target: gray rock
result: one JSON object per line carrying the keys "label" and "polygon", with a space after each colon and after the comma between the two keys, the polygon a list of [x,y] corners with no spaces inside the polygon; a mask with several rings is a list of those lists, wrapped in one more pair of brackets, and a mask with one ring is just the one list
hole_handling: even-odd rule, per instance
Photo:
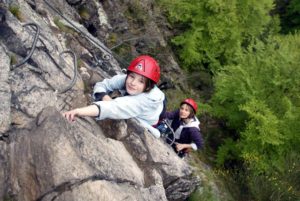
{"label": "gray rock", "polygon": [[11,172],[10,179],[13,191],[17,196],[19,200],[34,200],[48,193],[64,187],[68,189],[68,185],[74,185],[79,182],[83,182],[91,180],[104,180],[125,183],[142,187],[144,184],[144,178],[142,170],[136,164],[121,142],[109,139],[102,138],[81,128],[88,127],[85,122],[75,122],[83,126],[75,125],[71,125],[53,108],[46,108],[39,116],[35,126],[29,131],[18,130],[12,133],[9,153],[10,167]]}
{"label": "gray rock", "polygon": [[111,182],[100,180],[96,180],[94,181],[88,181],[78,185],[72,186],[69,191],[59,192],[55,192],[48,195],[42,200],[46,200],[44,201],[50,200],[54,197],[59,201],[71,200],[76,201],[83,201],[81,200],[91,201],[95,200],[99,201],[116,200],[114,201],[123,200],[128,200],[137,201],[141,200],[146,201],[167,201],[165,196],[163,187],[152,186],[147,188],[136,187],[127,183],[121,183]]}
{"label": "gray rock", "polygon": [[70,5],[74,5],[82,3],[82,0],[67,0],[67,1]]}
{"label": "gray rock", "polygon": [[0,140],[0,200],[4,200],[3,199],[7,191],[8,171],[8,163],[7,148],[7,144],[4,142]]}
{"label": "gray rock", "polygon": [[10,60],[6,50],[2,43],[0,43],[0,135],[8,131],[10,127],[11,120],[10,109],[11,95],[11,91],[8,79],[9,77],[10,64]]}
{"label": "gray rock", "polygon": [[105,130],[105,133],[107,137],[118,140],[122,140],[123,139],[128,135],[127,130],[127,125],[125,121],[123,120],[119,120],[107,119],[105,120],[99,121],[98,123],[101,127],[101,128]]}

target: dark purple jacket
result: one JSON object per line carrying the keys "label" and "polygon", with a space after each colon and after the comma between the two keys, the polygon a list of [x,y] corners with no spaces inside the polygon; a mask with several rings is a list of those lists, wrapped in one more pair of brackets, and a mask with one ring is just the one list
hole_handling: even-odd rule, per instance
{"label": "dark purple jacket", "polygon": [[[180,137],[181,138],[174,140],[177,142],[183,144],[188,144],[195,143],[197,147],[197,149],[199,149],[203,147],[203,140],[202,136],[200,132],[200,128],[192,127],[184,127],[181,132]],[[183,122],[179,117],[179,110],[175,110],[177,111],[169,112],[165,112],[163,116],[164,118],[168,119],[173,120],[171,126],[174,131],[175,132],[179,126],[183,124]]]}

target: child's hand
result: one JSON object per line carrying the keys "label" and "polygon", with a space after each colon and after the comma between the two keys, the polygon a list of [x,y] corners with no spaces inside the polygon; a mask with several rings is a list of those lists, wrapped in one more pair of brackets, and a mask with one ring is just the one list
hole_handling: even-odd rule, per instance
{"label": "child's hand", "polygon": [[109,95],[105,95],[102,99],[102,101],[111,101],[112,99]]}
{"label": "child's hand", "polygon": [[185,144],[176,143],[176,149],[178,152],[184,149],[185,148],[186,148]]}
{"label": "child's hand", "polygon": [[69,111],[63,113],[62,115],[70,122],[74,122],[75,120],[76,115],[78,114],[76,109]]}

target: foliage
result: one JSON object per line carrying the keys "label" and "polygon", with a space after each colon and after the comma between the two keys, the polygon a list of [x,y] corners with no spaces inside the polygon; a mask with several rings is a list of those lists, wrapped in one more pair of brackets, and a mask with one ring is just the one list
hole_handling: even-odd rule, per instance
{"label": "foliage", "polygon": [[11,66],[17,64],[17,60],[16,55],[12,54],[10,56],[10,64]]}
{"label": "foliage", "polygon": [[112,47],[116,45],[118,37],[116,33],[110,33],[110,34],[107,40],[106,39],[106,43],[107,43],[109,47]]}
{"label": "foliage", "polygon": [[[242,169],[230,169],[232,170],[219,169],[215,171],[218,175],[218,177],[224,179],[224,182],[228,185],[228,189],[235,198],[235,200],[247,200],[264,201],[268,200],[293,201],[299,200],[300,196],[300,171],[299,167],[300,163],[299,156],[294,154],[290,155],[287,159],[285,164],[285,168],[286,172],[283,174],[276,172],[271,172],[263,174],[257,174],[252,172],[252,170],[248,169],[240,170]],[[238,186],[241,190],[240,194],[235,186]]]}
{"label": "foliage", "polygon": [[85,20],[89,20],[91,18],[91,14],[90,14],[88,9],[86,7],[82,6],[81,5],[78,9],[78,12],[81,18]]}
{"label": "foliage", "polygon": [[77,33],[74,31],[75,30],[67,26],[62,22],[60,21],[59,17],[55,17],[53,21],[56,26],[62,31],[66,33],[73,34]]}
{"label": "foliage", "polygon": [[295,200],[299,200],[300,196],[300,159],[294,152],[293,154],[289,155],[285,161],[285,173],[281,174],[277,172],[272,172],[272,174],[261,174],[253,176],[251,172],[246,176],[250,191],[252,192],[253,196],[255,196],[257,201],[271,200],[290,201]]}
{"label": "foliage", "polygon": [[4,195],[3,200],[4,201],[15,201],[16,199],[12,196],[8,195]]}
{"label": "foliage", "polygon": [[10,5],[9,7],[9,11],[20,21],[24,21],[23,17],[24,18],[22,14],[19,6],[15,5]]}
{"label": "foliage", "polygon": [[[212,107],[216,116],[227,120],[227,126],[240,132],[239,138],[235,141],[231,140],[226,140],[223,146],[219,147],[217,161],[220,165],[227,160],[237,159],[243,161],[246,166],[250,175],[248,181],[253,194],[259,200],[267,200],[276,195],[276,200],[289,200],[289,197],[295,197],[298,192],[299,196],[299,181],[296,185],[285,176],[287,172],[291,173],[291,166],[287,166],[289,158],[293,155],[299,155],[300,151],[299,145],[300,141],[299,135],[300,131],[300,71],[299,67],[300,59],[300,34],[284,36],[277,36],[263,43],[258,40],[250,44],[244,55],[239,58],[238,64],[234,65],[229,65],[215,77],[215,92],[212,102]],[[276,178],[279,183],[275,186],[266,180],[266,176]],[[264,194],[262,189],[257,188],[258,182],[263,182],[259,185],[266,188],[270,187],[269,191]],[[299,178],[299,171],[292,170],[295,177]],[[291,186],[290,190],[284,189],[284,186]],[[296,190],[292,193],[291,189]]]}
{"label": "foliage", "polygon": [[197,93],[199,97],[205,101],[205,102],[210,99],[213,93],[213,86],[212,75],[206,71],[204,70],[197,70],[199,71],[189,72],[188,71],[188,75],[184,77],[184,78],[192,89],[197,89]]}
{"label": "foliage", "polygon": [[235,200],[230,194],[234,189],[233,185],[228,184],[224,178],[228,176],[227,175],[228,171],[218,168],[217,169],[210,166],[208,161],[205,160],[208,158],[203,158],[203,152],[191,152],[189,158],[189,164],[193,167],[193,171],[194,175],[198,175],[200,177],[201,183],[190,196],[187,201],[196,201],[200,200],[209,201],[231,201]]}
{"label": "foliage", "polygon": [[76,60],[77,64],[78,71],[83,65],[83,62],[81,58],[77,58],[77,62]]}
{"label": "foliage", "polygon": [[270,33],[277,30],[275,20],[270,17],[269,12],[273,7],[273,0],[248,0],[244,1],[206,0],[202,1],[194,0],[160,0],[167,10],[169,19],[181,33],[172,40],[178,53],[184,67],[193,70],[201,68],[207,68],[214,73],[220,69],[224,65],[235,63],[242,53],[243,48],[247,46],[253,39],[259,37],[263,38],[267,36],[266,32]]}
{"label": "foliage", "polygon": [[[247,0],[243,1],[207,0],[202,1],[192,0],[158,0],[164,5],[171,23],[176,32],[176,37],[172,39],[172,44],[180,59],[182,65],[185,69],[193,71],[209,70],[214,77],[215,89],[210,110],[222,122],[226,122],[226,126],[230,132],[222,137],[224,144],[219,147],[216,159],[217,164],[227,167],[237,167],[236,177],[237,183],[242,189],[247,191],[245,199],[264,200],[295,200],[299,193],[299,170],[291,168],[289,161],[292,155],[299,155],[300,151],[299,143],[300,123],[300,35],[295,31],[294,35],[276,36],[279,31],[279,23],[272,0]],[[285,17],[292,16],[285,21],[281,13],[281,23],[283,30],[293,23],[293,27],[285,33],[296,30],[298,25],[300,5],[298,0],[285,1],[288,5],[285,11]],[[293,160],[297,166],[297,161],[294,156]]]}
{"label": "foliage", "polygon": [[233,160],[237,158],[239,153],[238,154],[238,149],[235,142],[230,138],[226,138],[224,141],[224,144],[227,146],[222,146],[219,148],[217,157],[215,162],[219,165],[221,165],[225,164],[226,161],[224,160]]}
{"label": "foliage", "polygon": [[249,175],[245,173],[245,171],[239,168],[228,169],[222,168],[215,168],[214,173],[215,171],[216,176],[225,183],[230,194],[232,198],[232,200],[236,200],[238,201],[242,200],[244,201],[249,200],[258,201],[252,198],[251,195],[248,191],[249,191],[246,184],[247,183],[247,179]]}
{"label": "foliage", "polygon": [[300,2],[299,0],[295,0],[283,1],[277,0],[277,7],[275,11],[274,12],[279,14],[281,22],[281,32],[286,34],[289,33],[294,32],[300,29],[300,17],[299,19],[300,11]]}
{"label": "foliage", "polygon": [[125,13],[125,17],[130,21],[131,21],[133,25],[136,24],[140,26],[146,25],[145,24],[147,20],[147,16],[145,10],[142,8],[141,3],[142,2],[135,0],[133,0],[128,2],[128,8]]}
{"label": "foliage", "polygon": [[211,186],[207,185],[206,185],[202,187],[204,188],[202,189],[198,189],[189,197],[188,201],[197,201],[201,200],[210,201],[217,201],[219,200],[215,194],[214,193]]}
{"label": "foliage", "polygon": [[165,92],[167,99],[167,110],[170,111],[178,109],[180,104],[182,100],[186,99],[187,97],[191,97],[191,94],[185,94],[181,92],[183,91],[176,89],[169,89]]}

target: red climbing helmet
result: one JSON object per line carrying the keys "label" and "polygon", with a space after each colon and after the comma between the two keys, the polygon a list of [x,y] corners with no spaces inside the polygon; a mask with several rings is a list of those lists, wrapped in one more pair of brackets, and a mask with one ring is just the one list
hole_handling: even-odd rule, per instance
{"label": "red climbing helmet", "polygon": [[159,81],[160,77],[160,68],[157,62],[154,58],[151,57],[146,55],[142,55],[134,59],[130,64],[127,70],[144,76],[150,79],[156,83]]}
{"label": "red climbing helmet", "polygon": [[184,101],[182,101],[180,105],[184,104],[185,103],[189,105],[193,108],[193,109],[196,114],[198,108],[197,104],[193,99],[189,98],[185,99]]}

